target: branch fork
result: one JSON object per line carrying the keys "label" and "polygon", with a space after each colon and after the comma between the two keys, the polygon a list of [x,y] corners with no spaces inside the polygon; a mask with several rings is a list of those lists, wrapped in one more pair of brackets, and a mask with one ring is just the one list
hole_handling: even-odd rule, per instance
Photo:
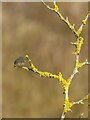
{"label": "branch fork", "polygon": [[[39,70],[38,69],[32,62],[28,55],[25,55],[25,57],[21,57],[17,58],[14,63],[15,68],[16,67],[19,67],[23,69],[28,71],[32,71],[37,74],[41,76],[40,77],[54,78],[57,79],[62,86],[63,90],[64,98],[63,111],[61,116],[61,120],[62,120],[66,117],[66,113],[70,111],[71,111],[72,106],[78,104],[84,104],[84,101],[89,99],[90,94],[87,95],[80,100],[75,102],[71,101],[70,102],[69,93],[69,89],[72,81],[75,75],[78,73],[79,69],[80,68],[84,66],[84,65],[88,65],[90,64],[87,60],[86,58],[85,62],[80,62],[80,59],[79,59],[82,46],[84,43],[84,39],[81,35],[82,32],[84,27],[85,26],[90,15],[90,9],[88,12],[85,18],[85,19],[82,20],[82,24],[80,26],[76,31],[75,26],[75,24],[71,24],[68,18],[69,17],[64,17],[61,13],[58,6],[54,0],[54,6],[53,8],[48,5],[42,0],[41,0],[45,7],[46,6],[49,10],[53,11],[59,16],[60,20],[64,22],[67,26],[74,34],[76,38],[76,42],[71,42],[71,44],[75,46],[75,53],[74,51],[75,59],[75,65],[74,70],[73,70],[71,75],[67,78],[69,79],[64,79],[62,74],[60,71],[58,75],[50,73],[51,72],[43,72]],[[29,66],[28,67],[24,65],[25,62],[23,61],[26,60],[29,64]],[[22,58],[23,60],[19,60],[19,58],[21,59]],[[19,63],[22,62],[23,64]],[[18,63],[17,61],[18,59]]]}

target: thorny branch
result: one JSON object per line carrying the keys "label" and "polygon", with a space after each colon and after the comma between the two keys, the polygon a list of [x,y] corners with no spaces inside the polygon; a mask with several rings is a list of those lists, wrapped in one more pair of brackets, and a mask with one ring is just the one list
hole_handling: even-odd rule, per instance
{"label": "thorny branch", "polygon": [[[75,28],[75,24],[71,24],[67,16],[66,19],[61,13],[59,10],[59,8],[55,1],[54,0],[54,4],[53,2],[54,6],[53,8],[48,5],[42,0],[41,0],[44,5],[50,10],[53,11],[59,16],[60,20],[62,20],[74,34],[76,38],[76,42],[71,42],[71,44],[75,46],[75,53],[74,51],[75,59],[75,65],[74,69],[72,73],[68,79],[64,79],[62,74],[60,71],[58,75],[53,74],[49,72],[43,72],[38,70],[35,66],[30,59],[28,55],[27,55],[23,58],[24,57],[20,57],[15,60],[14,65],[15,67],[19,67],[28,71],[33,71],[33,72],[38,74],[43,77],[53,78],[57,79],[62,86],[63,89],[64,99],[63,111],[61,116],[61,120],[62,120],[66,117],[66,113],[70,111],[71,111],[72,106],[76,104],[83,104],[85,100],[87,100],[90,94],[86,95],[85,97],[80,100],[76,102],[70,101],[69,94],[69,90],[72,80],[77,73],[78,73],[79,69],[80,68],[84,66],[84,65],[88,65],[90,64],[87,60],[86,58],[85,62],[80,62],[80,60],[79,60],[81,48],[84,43],[84,39],[81,35],[84,25],[86,25],[88,18],[90,15],[90,9],[88,12],[84,20],[82,20],[82,23],[80,27],[76,30]],[[28,61],[29,65],[29,67],[25,66],[25,61]]]}

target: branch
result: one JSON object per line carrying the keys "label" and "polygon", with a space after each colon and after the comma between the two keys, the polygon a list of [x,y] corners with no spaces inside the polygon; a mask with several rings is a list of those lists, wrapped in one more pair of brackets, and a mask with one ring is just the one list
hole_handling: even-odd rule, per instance
{"label": "branch", "polygon": [[[71,102],[69,99],[69,90],[71,83],[71,82],[73,78],[76,74],[77,73],[78,73],[79,68],[83,67],[84,65],[88,65],[90,64],[87,60],[86,58],[85,62],[80,62],[79,58],[81,49],[83,44],[84,44],[84,39],[81,35],[84,25],[87,23],[88,18],[90,15],[90,10],[83,21],[82,19],[82,23],[79,29],[77,31],[75,28],[75,24],[71,24],[67,16],[66,18],[59,12],[59,8],[55,1],[54,2],[54,6],[53,8],[48,5],[42,0],[41,0],[44,5],[50,10],[55,12],[63,22],[67,24],[68,28],[75,34],[76,38],[76,42],[72,43],[71,44],[75,46],[75,50],[74,54],[76,58],[75,59],[75,66],[73,71],[71,75],[68,79],[64,79],[61,73],[60,74],[60,71],[58,75],[53,74],[49,72],[43,72],[38,70],[34,64],[33,64],[28,55],[27,55],[24,57],[20,57],[16,59],[14,63],[14,67],[18,67],[24,69],[28,71],[32,71],[38,74],[43,77],[52,78],[58,79],[59,83],[62,85],[63,89],[63,93],[65,98],[64,99],[63,112],[61,118],[61,120],[63,120],[65,117],[67,112],[71,111],[72,106],[76,104],[83,104],[84,101],[88,99],[89,95],[89,94],[87,95],[82,99],[76,102]],[[29,65],[28,67],[25,65],[28,61]]]}
{"label": "branch", "polygon": [[82,20],[82,23],[79,29],[77,31],[75,28],[75,24],[71,24],[67,16],[65,19],[64,16],[59,12],[59,8],[55,1],[54,2],[54,8],[53,8],[48,5],[42,0],[41,0],[44,5],[50,10],[53,11],[58,14],[59,18],[67,24],[69,28],[70,28],[77,38],[81,36],[80,35],[83,29],[84,25],[86,25],[89,15],[90,17],[90,12],[89,10],[84,20]]}
{"label": "branch", "polygon": [[76,37],[80,37],[79,36],[76,30],[75,29],[75,24],[71,24],[67,16],[65,19],[64,16],[59,12],[59,8],[55,1],[54,2],[54,8],[52,8],[48,5],[42,0],[41,0],[44,5],[50,10],[53,11],[58,14],[58,15],[60,19],[60,20],[64,21],[71,30],[75,35]]}
{"label": "branch", "polygon": [[42,2],[49,10],[53,11],[58,14],[58,15],[60,19],[61,20],[65,23],[66,23],[69,28],[74,33],[77,38],[75,43],[70,43],[73,44],[75,47],[75,51],[74,53],[76,58],[75,61],[75,67],[70,77],[66,80],[63,78],[61,73],[59,73],[59,79],[60,85],[61,83],[64,91],[65,96],[64,101],[64,107],[63,112],[61,118],[61,120],[63,120],[65,117],[67,112],[70,111],[71,111],[71,107],[75,104],[81,103],[82,101],[86,100],[86,97],[81,100],[77,102],[72,103],[72,102],[69,101],[69,93],[68,95],[70,85],[72,80],[76,73],[78,73],[78,69],[85,65],[88,65],[89,64],[87,60],[86,61],[81,63],[79,60],[80,53],[82,46],[84,42],[84,38],[81,36],[80,36],[82,32],[83,28],[87,21],[89,16],[90,16],[90,10],[83,21],[82,19],[82,24],[78,30],[75,29],[75,24],[71,24],[69,21],[68,17],[64,18],[64,16],[59,12],[59,8],[55,1],[54,2],[54,8],[53,8],[48,5],[42,0],[41,0]]}
{"label": "branch", "polygon": [[87,60],[86,58],[85,62],[79,62],[79,55],[76,55],[76,64],[72,74],[71,74],[70,78],[71,82],[73,78],[78,72],[78,69],[84,66],[85,65],[89,65],[90,64]]}
{"label": "branch", "polygon": [[80,36],[81,33],[83,29],[84,25],[86,25],[87,22],[90,15],[90,11],[89,10],[84,20],[82,20],[82,24],[81,25],[77,31],[79,36]]}
{"label": "branch", "polygon": [[41,0],[44,5],[50,10],[53,11],[58,14],[59,18],[60,18],[60,20],[64,21],[75,35],[77,38],[76,42],[70,44],[73,44],[75,47],[76,48],[74,53],[76,56],[75,68],[74,68],[73,72],[70,77],[71,81],[72,79],[77,72],[78,74],[78,69],[80,64],[79,63],[79,57],[81,49],[82,46],[84,42],[84,38],[81,36],[80,35],[83,29],[83,27],[87,22],[88,18],[90,15],[90,11],[88,12],[84,20],[82,20],[82,24],[78,30],[75,29],[75,24],[72,25],[69,21],[68,17],[64,18],[62,14],[59,12],[59,8],[55,1],[54,2],[54,7],[53,8],[48,5],[42,0]]}
{"label": "branch", "polygon": [[[32,71],[38,74],[43,77],[53,78],[58,79],[59,78],[58,75],[53,74],[49,72],[45,72],[39,71],[31,61],[28,55],[24,56],[26,57],[20,57],[15,60],[14,65],[16,67],[18,67],[24,69],[28,71]],[[25,62],[28,62],[29,63],[29,67],[27,67],[25,66]],[[23,61],[24,63],[22,65],[22,61],[19,59],[23,59]],[[24,60],[25,60],[26,61],[24,61]]]}
{"label": "branch", "polygon": [[70,111],[71,113],[71,109],[73,105],[80,104],[84,104],[84,101],[89,99],[90,95],[90,92],[89,94],[85,96],[85,97],[78,101],[74,102],[70,102],[68,97],[66,100],[65,98],[64,103],[64,109],[62,114],[61,119],[62,120],[65,118],[66,114],[66,113]]}
{"label": "branch", "polygon": [[90,92],[89,94],[85,96],[85,97],[78,101],[74,102],[73,101],[73,105],[80,104],[84,104],[84,101],[89,99],[90,95]]}

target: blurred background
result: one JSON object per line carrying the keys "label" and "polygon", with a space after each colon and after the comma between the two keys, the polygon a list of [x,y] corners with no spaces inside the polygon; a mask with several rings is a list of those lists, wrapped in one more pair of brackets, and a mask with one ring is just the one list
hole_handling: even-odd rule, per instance
{"label": "blurred background", "polygon": [[[2,93],[3,101],[3,117],[6,118],[23,118],[21,117],[28,118],[58,118],[61,116],[63,109],[63,101],[64,99],[62,87],[56,79],[46,78],[41,77],[38,75],[30,71],[26,71],[21,69],[15,69],[13,65],[15,59],[21,56],[29,55],[33,63],[39,70],[52,72],[53,74],[57,74],[60,72],[62,72],[64,78],[67,79],[71,74],[74,68],[75,62],[75,57],[72,53],[74,52],[74,46],[71,45],[70,42],[75,42],[75,37],[66,24],[61,21],[60,20],[57,14],[51,11],[45,7],[42,3],[18,2],[7,2],[2,4],[2,17],[3,27],[2,31],[3,43],[3,70],[2,68],[3,76],[3,95]],[[78,2],[79,3],[72,2],[74,3],[58,3],[61,12],[64,16],[68,16],[71,23],[75,23],[76,30],[81,25],[81,21],[85,18],[88,10],[88,3],[84,3]],[[88,66],[84,66],[77,75],[73,79],[69,93],[71,101],[75,101],[79,100],[85,96],[88,92]],[[84,113],[83,117],[88,117],[87,102],[83,105],[77,105],[72,108],[72,113],[68,112],[66,118],[79,118],[81,113]],[[80,60],[83,61],[88,57],[88,25],[86,25],[83,30],[82,35],[85,39],[80,56]],[[51,3],[47,3],[51,6],[54,5]]]}

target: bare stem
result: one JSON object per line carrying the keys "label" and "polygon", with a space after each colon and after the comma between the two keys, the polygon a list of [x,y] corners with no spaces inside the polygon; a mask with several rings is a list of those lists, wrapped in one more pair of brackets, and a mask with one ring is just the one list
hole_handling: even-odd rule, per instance
{"label": "bare stem", "polygon": [[74,102],[73,101],[73,105],[80,104],[84,104],[84,102],[86,99],[87,101],[90,96],[90,92],[89,94],[85,96],[85,97],[78,101]]}

